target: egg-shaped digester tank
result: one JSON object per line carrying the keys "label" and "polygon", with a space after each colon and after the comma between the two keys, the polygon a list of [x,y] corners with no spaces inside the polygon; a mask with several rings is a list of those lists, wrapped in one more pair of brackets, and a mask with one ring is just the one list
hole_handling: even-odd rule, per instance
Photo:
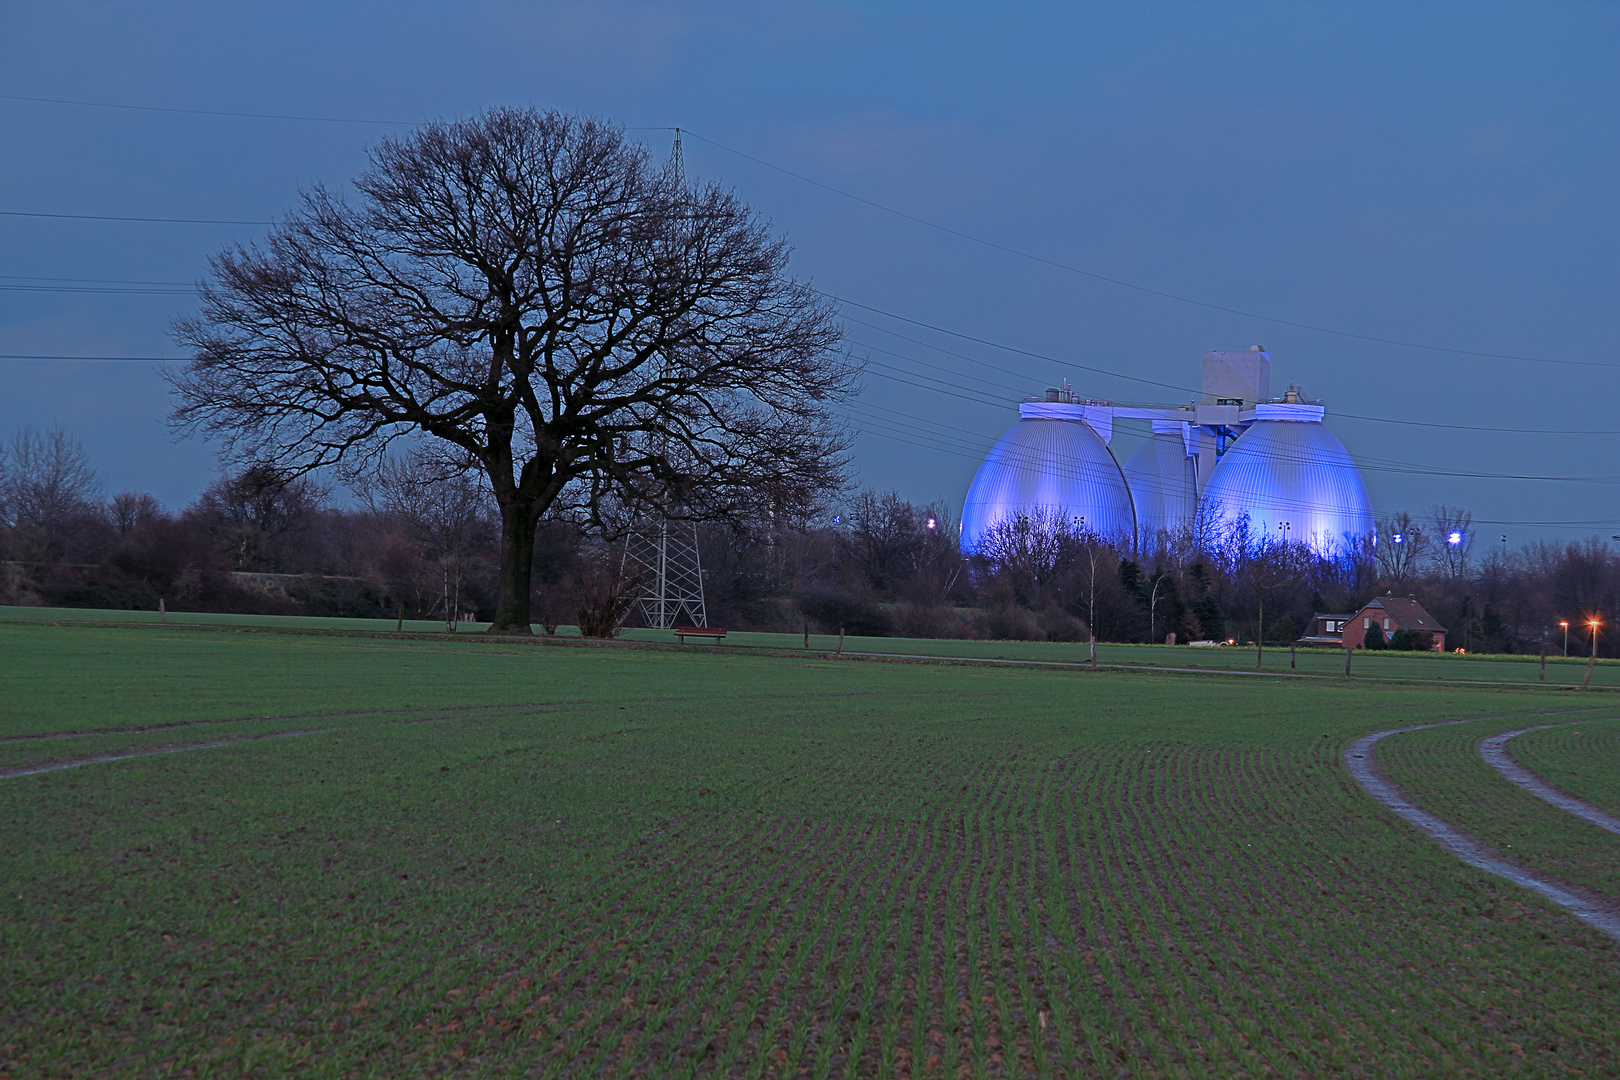
{"label": "egg-shaped digester tank", "polygon": [[1155,431],[1125,462],[1123,470],[1134,505],[1138,537],[1145,546],[1162,531],[1174,531],[1183,525],[1192,523],[1197,508],[1196,459],[1188,456],[1181,424],[1176,424],[1173,431]]}
{"label": "egg-shaped digester tank", "polygon": [[1341,442],[1320,422],[1263,419],[1249,426],[1213,469],[1203,495],[1207,525],[1217,529],[1232,529],[1247,513],[1249,538],[1263,537],[1305,543],[1326,556],[1346,554],[1374,534],[1374,518],[1366,487],[1352,458]]}
{"label": "egg-shaped digester tank", "polygon": [[960,541],[963,552],[976,551],[985,532],[1000,522],[1034,513],[1064,520],[1077,528],[1128,544],[1134,541],[1135,521],[1130,495],[1118,462],[1102,439],[1082,422],[1062,419],[1022,418],[1006,432],[986,456],[973,478],[964,503]]}

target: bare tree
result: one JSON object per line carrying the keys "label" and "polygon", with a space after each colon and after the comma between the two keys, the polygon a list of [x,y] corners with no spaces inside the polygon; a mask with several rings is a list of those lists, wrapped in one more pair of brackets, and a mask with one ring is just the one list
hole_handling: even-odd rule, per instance
{"label": "bare tree", "polygon": [[916,509],[896,492],[880,493],[870,489],[862,489],[851,500],[843,516],[842,550],[852,568],[858,571],[865,585],[881,595],[892,594],[897,578],[915,571],[921,546],[925,539]]}
{"label": "bare tree", "polygon": [[166,517],[162,504],[151,494],[131,491],[118,493],[107,505],[107,515],[116,537],[121,541],[128,539],[131,534],[143,526]]}
{"label": "bare tree", "polygon": [[1415,576],[1418,568],[1428,559],[1432,547],[1433,535],[1406,511],[1388,516],[1379,522],[1375,557],[1380,577],[1390,586],[1404,588]]}
{"label": "bare tree", "polygon": [[16,552],[27,560],[56,560],[66,555],[72,534],[96,515],[100,484],[80,441],[69,436],[58,426],[42,432],[29,428],[19,429],[0,452],[0,522],[9,527]]}
{"label": "bare tree", "polygon": [[949,602],[953,592],[961,581],[966,564],[960,549],[959,531],[949,503],[935,502],[923,508],[920,516],[921,536],[914,569],[916,594],[930,601]]}
{"label": "bare tree", "polygon": [[187,514],[212,535],[218,550],[229,558],[235,570],[281,572],[289,571],[299,564],[299,549],[325,503],[327,492],[310,478],[287,474],[267,464],[256,464],[219,479],[204,490]]}
{"label": "bare tree", "polygon": [[1240,516],[1217,552],[1230,575],[1254,590],[1257,620],[1255,640],[1257,652],[1256,668],[1263,666],[1266,599],[1275,590],[1307,578],[1321,560],[1307,544],[1280,540],[1266,533],[1254,536],[1251,531],[1249,515]]}
{"label": "bare tree", "polygon": [[1430,525],[1432,532],[1431,558],[1439,568],[1452,578],[1466,577],[1473,539],[1471,512],[1443,504],[1431,508]]}
{"label": "bare tree", "polygon": [[[357,490],[370,509],[396,528],[404,531],[422,562],[415,563],[417,572],[404,575],[415,580],[395,580],[396,591],[414,590],[420,606],[422,593],[440,593],[435,608],[442,608],[447,628],[454,629],[462,609],[461,596],[469,561],[481,551],[490,551],[498,528],[491,519],[492,501],[475,478],[429,455],[417,454],[384,462]],[[427,579],[430,575],[443,590],[431,586]],[[433,573],[423,574],[424,562]]]}
{"label": "bare tree", "polygon": [[177,426],[223,437],[225,453],[301,472],[332,464],[355,473],[375,462],[393,440],[416,431],[440,440],[454,459],[487,475],[502,518],[499,598],[492,631],[529,633],[531,555],[539,519],[561,507],[580,507],[602,528],[610,505],[633,512],[654,502],[702,520],[735,517],[762,500],[800,497],[842,482],[848,438],[829,408],[854,390],[858,368],[839,352],[842,332],[829,301],[787,274],[788,249],[732,192],[688,183],[675,166],[658,167],[615,126],[553,113],[501,108],[461,122],[432,124],[377,146],[357,183],[358,206],[318,186],[261,247],[229,249],[214,257],[199,316],[177,321],[177,337],[194,358],[173,380]]}
{"label": "bare tree", "polygon": [[977,554],[1005,579],[1019,600],[1030,606],[1038,606],[1066,563],[1074,546],[1090,536],[1079,533],[1064,513],[1048,508],[1036,507],[1000,520],[985,529],[979,541]]}

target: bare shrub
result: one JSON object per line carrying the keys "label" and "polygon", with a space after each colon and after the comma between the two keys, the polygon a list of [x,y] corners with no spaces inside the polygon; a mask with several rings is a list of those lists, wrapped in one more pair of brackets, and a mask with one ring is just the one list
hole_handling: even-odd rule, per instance
{"label": "bare shrub", "polygon": [[942,639],[956,639],[973,637],[974,633],[970,624],[956,614],[953,608],[940,604],[922,604],[905,602],[897,606],[894,619],[894,629],[897,635],[904,637]]}
{"label": "bare shrub", "polygon": [[570,581],[580,633],[585,638],[611,639],[622,633],[624,619],[636,600],[642,585],[641,579],[617,550],[600,547],[583,555],[575,565]]}
{"label": "bare shrub", "polygon": [[975,622],[975,628],[982,637],[1000,640],[1040,641],[1046,638],[1034,614],[1010,599],[1005,599],[981,611]]}
{"label": "bare shrub", "polygon": [[1089,640],[1090,632],[1084,621],[1058,607],[1052,606],[1035,613],[1036,623],[1046,640],[1060,642],[1079,642]]}

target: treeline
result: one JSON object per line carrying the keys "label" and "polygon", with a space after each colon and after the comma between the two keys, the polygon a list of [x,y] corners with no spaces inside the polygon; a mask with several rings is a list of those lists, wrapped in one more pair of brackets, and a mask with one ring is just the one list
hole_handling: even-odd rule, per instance
{"label": "treeline", "polygon": [[[894,494],[862,489],[834,502],[739,524],[697,526],[710,623],[737,629],[1031,640],[1126,642],[1257,639],[1282,645],[1306,634],[1315,612],[1350,613],[1385,592],[1417,598],[1449,631],[1447,646],[1493,653],[1563,648],[1562,620],[1571,623],[1571,652],[1587,652],[1586,620],[1599,618],[1598,655],[1620,654],[1607,624],[1620,608],[1620,547],[1600,540],[1478,550],[1467,513],[1440,506],[1423,518],[1401,514],[1380,522],[1378,543],[1324,557],[1299,544],[1163,534],[1137,550],[1036,514],[1005,523],[987,535],[975,556],[962,557],[951,507],[914,505]],[[328,486],[258,466],[219,477],[189,506],[171,511],[149,495],[125,491],[108,499],[80,444],[62,431],[17,432],[0,451],[0,604],[205,611],[454,620],[487,617],[494,607],[499,531],[489,494],[468,477],[427,459],[390,463],[340,504]],[[622,547],[569,520],[543,521],[534,561],[535,619],[542,631],[578,624],[600,634],[634,614]]]}

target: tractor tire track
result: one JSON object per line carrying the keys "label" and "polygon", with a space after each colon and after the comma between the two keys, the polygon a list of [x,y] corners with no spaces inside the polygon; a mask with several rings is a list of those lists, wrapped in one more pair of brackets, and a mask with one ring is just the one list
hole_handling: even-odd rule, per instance
{"label": "tractor tire track", "polygon": [[1374,749],[1379,742],[1393,735],[1440,726],[1436,724],[1419,724],[1400,727],[1370,734],[1354,740],[1345,749],[1343,759],[1347,769],[1368,794],[1435,841],[1441,847],[1466,864],[1511,881],[1559,905],[1588,924],[1620,941],[1620,916],[1613,908],[1578,895],[1568,886],[1549,877],[1535,874],[1498,856],[1482,842],[1413,804],[1400,787],[1386,776],[1376,764]]}
{"label": "tractor tire track", "polygon": [[[1584,801],[1569,795],[1543,780],[1511,758],[1505,746],[1508,740],[1527,733],[1564,725],[1558,724],[1544,724],[1519,729],[1489,737],[1480,743],[1478,749],[1484,760],[1511,782],[1552,805],[1607,831],[1620,835],[1620,819]],[[1565,721],[1564,724],[1577,723],[1581,721]]]}
{"label": "tractor tire track", "polygon": [[143,757],[221,747],[266,739],[291,737],[311,733],[315,728],[201,743],[136,750],[127,752],[21,766],[0,768],[0,780],[16,778],[100,763],[105,763]]}

